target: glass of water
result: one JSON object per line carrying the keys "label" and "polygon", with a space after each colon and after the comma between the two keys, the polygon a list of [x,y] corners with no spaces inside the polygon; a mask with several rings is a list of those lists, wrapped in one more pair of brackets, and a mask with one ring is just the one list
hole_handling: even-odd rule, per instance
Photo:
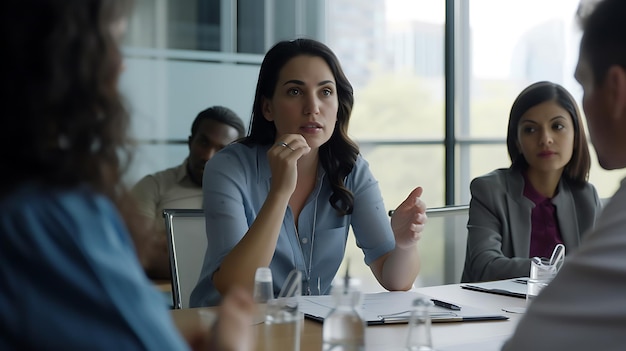
{"label": "glass of water", "polygon": [[300,337],[303,324],[303,314],[299,312],[298,304],[298,300],[301,295],[302,276],[300,271],[294,270],[289,275],[278,297],[278,298],[267,300],[264,332],[265,350],[275,350],[300,351]]}
{"label": "glass of water", "polygon": [[413,305],[409,322],[406,346],[405,350],[410,351],[435,351],[432,344],[430,307],[431,303],[423,298],[418,298],[413,301]]}

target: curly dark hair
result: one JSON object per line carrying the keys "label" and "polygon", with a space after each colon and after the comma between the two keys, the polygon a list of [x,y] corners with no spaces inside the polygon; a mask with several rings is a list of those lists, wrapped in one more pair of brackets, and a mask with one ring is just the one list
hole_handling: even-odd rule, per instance
{"label": "curly dark hair", "polygon": [[267,52],[261,65],[255,96],[249,130],[249,136],[241,142],[249,146],[253,144],[266,145],[275,143],[276,133],[276,128],[273,121],[269,121],[264,118],[262,108],[264,99],[271,99],[274,94],[280,71],[292,58],[303,55],[319,57],[325,60],[334,76],[336,82],[339,106],[337,114],[337,122],[330,140],[322,145],[319,150],[320,163],[325,170],[333,192],[328,200],[340,215],[352,214],[354,197],[351,191],[345,187],[344,179],[353,170],[360,148],[348,137],[348,125],[354,101],[353,88],[344,73],[337,58],[330,48],[320,42],[310,39],[296,39],[289,41],[282,41],[276,44]]}
{"label": "curly dark hair", "polygon": [[0,14],[0,45],[4,51],[0,58],[0,75],[3,81],[0,88],[4,137],[0,139],[0,156],[5,166],[4,180],[0,186],[0,194],[6,193],[19,184],[34,182],[49,186],[65,188],[85,184],[115,200],[119,197],[121,175],[130,160],[130,150],[126,134],[129,124],[129,116],[117,87],[122,61],[119,45],[124,19],[133,4],[126,0],[4,0]]}

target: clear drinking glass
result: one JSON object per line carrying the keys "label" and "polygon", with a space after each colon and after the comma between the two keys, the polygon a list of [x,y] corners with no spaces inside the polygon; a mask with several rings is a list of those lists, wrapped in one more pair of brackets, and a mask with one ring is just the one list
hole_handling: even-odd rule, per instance
{"label": "clear drinking glass", "polygon": [[332,287],[331,291],[334,302],[334,307],[324,320],[323,327],[323,351],[361,351],[365,349],[365,323],[359,313],[362,303],[362,294],[360,290],[360,284],[357,279],[346,277],[342,281],[336,280]]}
{"label": "clear drinking glass", "polygon": [[277,298],[268,300],[266,307],[265,327],[264,330],[265,350],[275,350],[296,351],[300,351],[300,337],[303,324],[303,316],[298,307],[298,300],[301,295],[302,281],[302,275],[300,271],[295,270],[290,273]]}
{"label": "clear drinking glass", "polygon": [[409,322],[406,349],[408,351],[434,351],[432,345],[431,330],[430,301],[422,298],[418,298],[414,300],[411,315]]}

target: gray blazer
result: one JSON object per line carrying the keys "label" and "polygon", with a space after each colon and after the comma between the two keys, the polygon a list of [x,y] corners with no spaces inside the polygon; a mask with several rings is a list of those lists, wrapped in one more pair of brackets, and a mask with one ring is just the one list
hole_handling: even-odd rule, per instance
{"label": "gray blazer", "polygon": [[[529,257],[531,230],[531,212],[535,204],[523,195],[524,185],[523,175],[517,170],[508,168],[496,170],[488,174],[474,179],[470,184],[471,198],[469,209],[468,232],[466,256],[462,282],[486,281],[528,276],[531,262]],[[578,248],[582,234],[593,227],[602,207],[601,202],[593,185],[588,183],[581,187],[572,186],[568,181],[563,179],[559,182],[557,195],[551,201],[555,205],[559,228],[566,250],[566,255]]]}

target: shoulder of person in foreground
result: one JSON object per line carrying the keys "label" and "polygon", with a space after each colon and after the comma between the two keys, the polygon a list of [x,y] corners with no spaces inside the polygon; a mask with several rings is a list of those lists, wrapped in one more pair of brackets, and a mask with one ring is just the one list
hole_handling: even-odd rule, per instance
{"label": "shoulder of person in foreground", "polygon": [[[12,277],[1,282],[0,295],[12,296],[10,305],[5,306],[1,324],[6,325],[13,335],[22,335],[25,348],[118,349],[158,349],[164,346],[174,350],[185,349],[182,339],[173,333],[164,298],[148,282],[138,262],[127,231],[116,209],[108,199],[85,188],[66,191],[31,188],[16,193],[2,202],[3,217],[0,223],[4,236],[0,254],[4,273]],[[61,316],[65,319],[63,323],[47,323]],[[16,319],[7,316],[24,316]],[[36,336],[31,334],[36,329]],[[78,327],[82,332],[76,333]]]}

